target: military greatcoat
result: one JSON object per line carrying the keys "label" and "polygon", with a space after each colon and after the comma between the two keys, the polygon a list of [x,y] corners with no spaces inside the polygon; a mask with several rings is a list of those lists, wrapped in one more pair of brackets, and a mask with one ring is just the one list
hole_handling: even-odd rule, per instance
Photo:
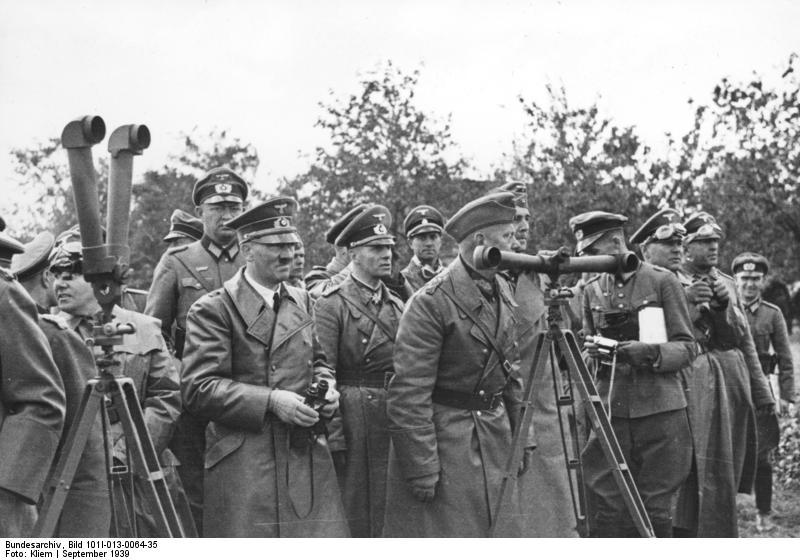
{"label": "military greatcoat", "polygon": [[[346,450],[346,466],[342,475],[343,485],[341,493],[353,537],[381,537],[384,517],[389,440],[386,416],[386,381],[394,371],[392,360],[397,326],[403,309],[403,303],[381,283],[376,293],[350,275],[342,284],[328,290],[317,300],[315,308],[317,331],[320,343],[330,364],[334,367],[338,388],[341,394],[339,414],[343,423],[343,442],[331,442],[331,446]],[[365,313],[365,309],[379,319],[388,332]],[[373,302],[373,294],[378,297],[378,305]]]}
{"label": "military greatcoat", "polygon": [[21,537],[30,528],[24,519],[30,515],[20,510],[26,508],[32,511],[39,497],[56,451],[64,423],[66,402],[63,384],[44,335],[38,325],[36,306],[27,293],[6,271],[0,269],[0,360],[0,490],[4,493],[0,502],[0,537]]}
{"label": "military greatcoat", "polygon": [[[457,258],[409,300],[400,322],[394,356],[395,375],[388,387],[387,408],[392,445],[390,452],[384,537],[487,537],[506,462],[511,451],[512,423],[517,421],[522,397],[517,338],[516,304],[507,281],[497,277],[497,296],[489,302],[469,274],[462,258]],[[434,393],[441,390],[465,394],[503,395],[495,409],[473,410],[433,402]],[[415,499],[407,483],[410,479],[437,473],[441,476],[432,503],[423,503]],[[510,367],[507,379],[500,359],[479,327],[450,298],[456,299],[492,332]],[[500,528],[499,535],[520,536],[517,489],[514,483],[509,493],[512,524]]]}
{"label": "military greatcoat", "polygon": [[181,382],[186,408],[208,421],[205,456],[204,536],[219,537],[332,537],[349,535],[330,453],[324,436],[319,436],[310,446],[295,449],[289,445],[289,426],[267,409],[269,393],[276,388],[302,394],[313,380],[334,378],[314,333],[312,310],[307,292],[283,285],[277,317],[240,271],[220,289],[201,298],[192,308],[188,316],[188,335]]}

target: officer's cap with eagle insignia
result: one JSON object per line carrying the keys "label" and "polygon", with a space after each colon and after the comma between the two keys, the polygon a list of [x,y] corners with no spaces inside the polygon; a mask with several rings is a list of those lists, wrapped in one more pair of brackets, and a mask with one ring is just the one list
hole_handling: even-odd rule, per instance
{"label": "officer's cap with eagle insignia", "polygon": [[247,198],[249,189],[245,180],[233,171],[224,167],[211,169],[205,176],[195,183],[192,195],[193,202],[197,207],[203,203],[213,204],[223,202],[238,202],[243,203]]}
{"label": "officer's cap with eagle insignia", "polygon": [[687,231],[684,243],[688,244],[694,241],[713,240],[720,240],[723,236],[723,230],[718,224],[715,218],[707,212],[702,211],[696,213],[689,217],[683,225]]}
{"label": "officer's cap with eagle insignia", "polygon": [[606,232],[618,229],[622,229],[624,224],[628,219],[623,215],[600,211],[589,211],[573,217],[569,220],[569,225],[577,241],[576,249],[576,253],[580,254],[603,236]]}
{"label": "officer's cap with eagle insignia", "polygon": [[336,241],[336,245],[349,248],[370,245],[378,245],[391,246],[395,244],[394,237],[389,231],[392,224],[392,215],[386,207],[379,205],[373,205],[368,207],[356,216],[352,220],[342,231]]}
{"label": "officer's cap with eagle insignia", "polygon": [[657,212],[648,219],[643,224],[630,238],[631,243],[641,244],[655,241],[682,240],[686,232],[681,222],[681,215],[677,210],[670,208],[665,208]]}
{"label": "officer's cap with eagle insignia", "polygon": [[404,229],[406,238],[409,239],[414,236],[431,232],[440,234],[443,232],[444,218],[440,212],[434,207],[426,205],[422,205],[414,208],[409,212],[404,221]]}
{"label": "officer's cap with eagle insignia", "polygon": [[227,222],[227,226],[237,231],[241,243],[252,241],[263,244],[283,244],[288,243],[295,244],[300,241],[294,223],[294,217],[298,204],[292,197],[274,197],[258,205]]}
{"label": "officer's cap with eagle insignia", "polygon": [[513,223],[516,213],[514,194],[510,192],[498,192],[486,195],[465,205],[448,220],[444,227],[445,231],[459,243],[469,235],[487,227],[495,225]]}
{"label": "officer's cap with eagle insignia", "polygon": [[347,211],[346,213],[333,223],[326,233],[325,239],[328,244],[334,245],[337,239],[346,226],[357,216],[363,212],[367,208],[366,204],[361,203]]}
{"label": "officer's cap with eagle insignia", "polygon": [[769,265],[768,261],[764,256],[757,253],[749,252],[743,252],[734,258],[731,266],[733,274],[744,272],[750,273],[759,272],[765,275],[769,272]]}

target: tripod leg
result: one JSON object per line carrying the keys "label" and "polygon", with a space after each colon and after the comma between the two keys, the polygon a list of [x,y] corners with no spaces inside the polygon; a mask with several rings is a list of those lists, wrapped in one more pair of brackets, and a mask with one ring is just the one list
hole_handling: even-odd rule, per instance
{"label": "tripod leg", "polygon": [[524,382],[524,389],[525,393],[523,414],[515,429],[512,440],[511,452],[507,462],[505,472],[491,517],[490,536],[494,537],[504,517],[506,506],[506,497],[509,484],[517,478],[517,474],[523,451],[523,441],[527,436],[532,422],[533,412],[532,404],[533,400],[533,373],[546,366],[549,351],[545,346],[546,338],[545,333],[539,333],[534,340],[534,354],[533,365]]}
{"label": "tripod leg", "polygon": [[595,385],[581,357],[578,346],[573,334],[569,331],[565,331],[562,336],[557,338],[558,347],[567,363],[568,370],[577,377],[579,390],[586,404],[586,408],[593,428],[597,435],[607,462],[636,528],[642,537],[654,537],[654,532],[649,518],[612,427],[610,419],[603,406]]}
{"label": "tripod leg", "polygon": [[[578,443],[577,425],[575,421],[575,402],[572,377],[568,368],[562,371],[560,357],[555,342],[555,338],[562,335],[559,330],[554,333],[547,332],[551,359],[550,367],[562,446],[573,509],[576,521],[576,530],[580,536],[588,536],[588,524],[586,498],[584,487],[582,465]],[[571,413],[573,418],[567,420],[570,439],[568,443],[562,411],[566,406]],[[564,383],[566,378],[566,390]]]}
{"label": "tripod leg", "polygon": [[55,468],[51,473],[45,488],[44,498],[38,519],[34,527],[32,535],[39,538],[47,538],[53,536],[76,470],[98,412],[102,407],[103,393],[98,385],[101,381],[93,378],[87,383],[73,423],[61,449],[59,460]]}
{"label": "tripod leg", "polygon": [[114,403],[123,426],[128,452],[132,460],[132,469],[144,483],[143,489],[150,511],[154,513],[156,522],[163,536],[172,537],[184,537],[185,535],[167,487],[164,475],[144,421],[144,417],[132,381],[128,378],[115,378],[119,399]]}

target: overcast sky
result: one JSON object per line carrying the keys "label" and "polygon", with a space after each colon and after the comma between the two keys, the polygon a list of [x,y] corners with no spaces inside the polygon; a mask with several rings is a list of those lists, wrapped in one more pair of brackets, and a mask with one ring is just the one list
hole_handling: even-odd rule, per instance
{"label": "overcast sky", "polygon": [[390,59],[403,70],[421,69],[417,101],[423,110],[441,118],[451,114],[454,138],[479,174],[489,172],[521,130],[522,117],[517,98],[545,99],[544,83],[564,84],[571,104],[588,104],[597,99],[604,113],[623,125],[635,125],[646,140],[657,144],[667,130],[677,134],[687,131],[693,117],[686,99],[708,100],[713,85],[723,76],[746,80],[754,69],[766,75],[778,75],[792,51],[800,51],[800,0],[652,1],[504,0],[460,1],[345,0],[341,1],[189,0],[0,1],[0,190],[11,195],[0,198],[0,212],[15,193],[7,150],[58,134],[72,117],[89,113],[102,115],[109,130],[132,121],[149,125],[153,138],[151,148],[135,163],[136,171],[158,167],[168,153],[176,150],[179,131],[218,126],[255,145],[262,161],[255,183],[269,192],[281,177],[301,172],[308,161],[300,157],[325,140],[313,125],[319,114],[318,105],[332,89],[342,97],[356,91],[359,73]]}

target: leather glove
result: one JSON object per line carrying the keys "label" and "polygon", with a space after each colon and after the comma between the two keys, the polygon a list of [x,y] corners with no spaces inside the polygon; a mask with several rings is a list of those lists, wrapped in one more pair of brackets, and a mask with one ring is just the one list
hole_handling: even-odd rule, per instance
{"label": "leather glove", "polygon": [[730,298],[730,294],[727,285],[720,279],[716,279],[711,286],[714,296],[710,304],[713,307],[718,309],[727,307]]}
{"label": "leather glove", "polygon": [[620,362],[626,363],[636,367],[641,367],[652,366],[658,360],[660,352],[657,345],[635,341],[621,341],[617,348],[617,355]]}
{"label": "leather glove", "polygon": [[436,485],[439,480],[439,473],[434,473],[429,475],[425,475],[421,477],[414,478],[409,480],[408,483],[415,498],[421,502],[426,503],[432,502],[435,496]]}
{"label": "leather glove", "polygon": [[331,419],[339,407],[340,394],[334,387],[330,387],[325,396],[327,403],[319,409],[319,414],[324,418]]}
{"label": "leather glove", "polygon": [[533,453],[535,449],[534,447],[526,447],[523,452],[523,456],[518,471],[518,476],[522,476],[530,467],[532,460]]}
{"label": "leather glove", "polygon": [[319,415],[316,411],[304,403],[304,398],[296,393],[287,390],[273,389],[269,395],[267,406],[268,410],[274,413],[281,420],[287,423],[297,425],[303,427],[310,427],[318,421]]}
{"label": "leather glove", "polygon": [[686,290],[687,298],[691,304],[695,304],[696,305],[710,302],[715,293],[705,281],[697,280],[690,285]]}

